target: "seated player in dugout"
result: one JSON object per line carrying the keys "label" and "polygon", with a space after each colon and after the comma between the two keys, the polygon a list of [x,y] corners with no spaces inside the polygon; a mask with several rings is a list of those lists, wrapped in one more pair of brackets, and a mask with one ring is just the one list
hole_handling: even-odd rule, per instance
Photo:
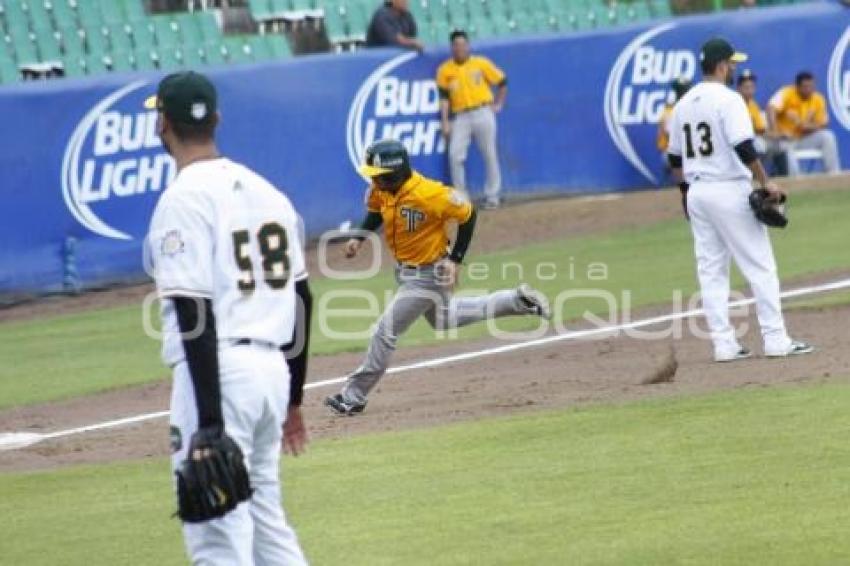
{"label": "seated player in dugout", "polygon": [[[551,314],[547,298],[527,285],[479,296],[452,297],[460,269],[473,235],[477,212],[464,193],[427,178],[412,170],[406,149],[398,141],[384,140],[370,146],[360,173],[372,181],[366,196],[367,215],[361,225],[362,232],[373,232],[384,226],[386,243],[397,262],[396,277],[399,290],[377,323],[363,364],[351,374],[341,392],[326,399],[325,403],[336,415],[354,415],[365,410],[368,395],[386,372],[399,337],[422,315],[434,329],[446,330],[485,320],[512,315],[534,315],[549,319]],[[345,255],[351,259],[358,253],[366,236],[351,238],[345,245]],[[455,222],[459,224],[454,244],[449,248],[448,226]]]}
{"label": "seated player in dugout", "polygon": [[[448,142],[449,161],[452,184],[456,190],[467,192],[465,165],[470,144],[474,140],[478,146],[485,164],[486,173],[484,209],[497,209],[501,202],[501,174],[498,156],[496,115],[503,109],[507,94],[507,78],[504,72],[486,57],[471,54],[468,36],[464,30],[455,30],[450,34],[451,57],[438,68],[436,80],[441,99],[440,106],[442,130]],[[497,90],[495,97],[492,90],[495,86]]]}
{"label": "seated player in dugout", "polygon": [[772,170],[781,174],[787,174],[787,166],[781,152],[777,153],[775,139],[771,137],[764,112],[755,98],[757,90],[757,76],[749,69],[744,69],[739,75],[736,81],[737,90],[744,100],[753,128],[755,136],[753,142],[756,151],[765,166],[773,165]]}
{"label": "seated player in dugout", "polygon": [[835,135],[827,126],[829,121],[825,98],[816,91],[814,77],[811,72],[803,71],[796,75],[795,84],[780,88],[769,101],[767,114],[770,134],[777,140],[780,148],[786,155],[789,175],[800,175],[799,164],[793,156],[794,150],[815,149],[822,151],[824,169],[828,173],[835,174],[840,172],[840,162]]}
{"label": "seated player in dugout", "polygon": [[684,96],[691,87],[691,81],[683,77],[678,77],[671,83],[674,99],[672,103],[668,100],[663,109],[659,119],[656,143],[666,170],[669,174],[670,170],[668,162],[667,153],[669,142],[669,119],[677,102]]}

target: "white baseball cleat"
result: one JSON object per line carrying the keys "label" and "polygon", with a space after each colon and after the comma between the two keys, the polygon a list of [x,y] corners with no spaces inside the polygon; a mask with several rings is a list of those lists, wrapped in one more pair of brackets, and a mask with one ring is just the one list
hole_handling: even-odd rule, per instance
{"label": "white baseball cleat", "polygon": [[773,350],[775,351],[767,350],[765,352],[765,356],[769,358],[780,358],[807,354],[814,351],[814,347],[807,343],[799,341],[792,341],[788,347],[782,350]]}
{"label": "white baseball cleat", "polygon": [[735,353],[728,355],[721,355],[715,354],[714,360],[719,363],[723,363],[736,361],[751,358],[753,354],[748,348],[742,348]]}
{"label": "white baseball cleat", "polygon": [[543,293],[532,288],[527,284],[521,284],[516,291],[521,303],[529,310],[530,314],[535,314],[547,320],[552,319],[552,313],[548,300]]}

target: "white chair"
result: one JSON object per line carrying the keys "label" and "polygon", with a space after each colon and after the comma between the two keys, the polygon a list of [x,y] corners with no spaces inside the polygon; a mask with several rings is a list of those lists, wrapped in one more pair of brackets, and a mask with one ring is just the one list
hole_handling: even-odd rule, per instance
{"label": "white chair", "polygon": [[[798,165],[797,169],[802,174],[804,170],[802,162],[809,161],[821,161],[823,164],[823,152],[818,149],[798,149],[796,150],[792,150],[788,152],[788,159],[794,159]],[[812,172],[812,165],[810,164],[806,172]]]}

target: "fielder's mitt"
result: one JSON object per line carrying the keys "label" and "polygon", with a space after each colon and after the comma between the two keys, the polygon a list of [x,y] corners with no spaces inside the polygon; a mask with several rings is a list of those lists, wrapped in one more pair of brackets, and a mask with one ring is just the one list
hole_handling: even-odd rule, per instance
{"label": "fielder's mitt", "polygon": [[757,219],[768,226],[783,228],[788,225],[788,220],[785,214],[785,195],[781,195],[781,197],[778,201],[765,189],[758,189],[753,191],[749,196],[749,203]]}
{"label": "fielder's mitt", "polygon": [[233,509],[240,503],[249,499],[252,494],[248,473],[244,464],[242,451],[232,439],[217,428],[201,428],[192,437],[187,458],[176,473],[179,508],[177,514],[182,521],[192,523],[202,522],[221,517]]}

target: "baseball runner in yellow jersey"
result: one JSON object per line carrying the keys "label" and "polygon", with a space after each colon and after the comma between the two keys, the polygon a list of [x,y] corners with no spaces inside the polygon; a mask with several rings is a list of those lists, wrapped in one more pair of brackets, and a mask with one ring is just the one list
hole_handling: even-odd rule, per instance
{"label": "baseball runner in yellow jersey", "polygon": [[[367,215],[360,229],[374,232],[383,224],[387,244],[398,263],[396,273],[399,291],[378,322],[363,364],[350,376],[341,392],[326,399],[326,404],[337,414],[352,415],[362,412],[366,405],[367,396],[385,373],[399,337],[422,315],[435,329],[450,329],[492,318],[513,315],[535,315],[548,318],[552,315],[546,297],[526,285],[477,297],[451,297],[459,271],[473,234],[477,212],[466,195],[411,170],[408,153],[400,142],[387,140],[377,142],[369,148],[361,172],[373,180],[367,194]],[[346,256],[353,257],[358,253],[364,237],[356,237],[346,242]],[[453,221],[459,223],[457,237],[450,251],[447,227]]]}

